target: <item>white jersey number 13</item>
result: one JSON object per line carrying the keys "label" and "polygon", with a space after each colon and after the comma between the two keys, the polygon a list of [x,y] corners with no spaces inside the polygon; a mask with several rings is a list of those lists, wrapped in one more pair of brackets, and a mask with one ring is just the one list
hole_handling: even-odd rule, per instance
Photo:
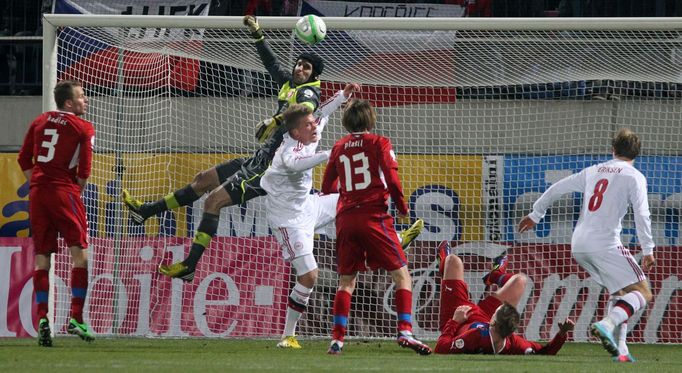
{"label": "white jersey number 13", "polygon": [[[344,165],[345,181],[345,187],[346,191],[361,190],[365,189],[370,185],[371,179],[371,175],[369,171],[369,160],[364,152],[363,152],[352,155],[352,160],[345,155],[340,155],[339,160]],[[362,181],[353,184],[353,175],[358,175],[362,177]],[[351,169],[352,163],[360,161],[360,166]]]}

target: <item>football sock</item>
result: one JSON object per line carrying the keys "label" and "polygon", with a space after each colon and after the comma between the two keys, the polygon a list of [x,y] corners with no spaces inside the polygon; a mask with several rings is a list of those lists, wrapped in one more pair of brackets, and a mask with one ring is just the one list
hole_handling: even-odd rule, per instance
{"label": "football sock", "polygon": [[193,270],[195,268],[204,251],[209,245],[212,237],[216,234],[219,222],[219,215],[204,212],[200,223],[194,238],[188,257],[182,262]]}
{"label": "football sock", "polygon": [[489,277],[490,281],[491,281],[499,286],[497,287],[501,287],[509,281],[513,275],[509,273],[505,273],[498,270],[494,270],[490,272]]}
{"label": "football sock", "polygon": [[144,203],[139,209],[140,214],[145,218],[156,215],[164,211],[175,209],[181,206],[189,205],[200,198],[200,196],[196,194],[190,184],[189,184],[184,187],[179,189],[174,192],[167,195],[161,199],[154,202]]}
{"label": "football sock", "polygon": [[351,294],[342,290],[338,290],[335,296],[333,308],[333,313],[334,315],[333,320],[334,324],[332,332],[332,339],[343,342],[346,333],[348,321],[349,312],[351,304]]}
{"label": "football sock", "polygon": [[47,270],[35,270],[33,276],[34,288],[36,296],[37,309],[37,313],[38,319],[47,318],[48,308],[49,280],[49,275]]}
{"label": "football sock", "polygon": [[619,325],[629,319],[633,314],[646,305],[646,301],[639,291],[632,291],[621,297],[615,303],[614,307],[609,313],[607,317],[612,321],[615,326]]}
{"label": "football sock", "polygon": [[83,323],[83,311],[87,290],[87,280],[88,275],[87,268],[74,267],[71,272],[71,288],[72,292],[71,307],[71,317],[75,319],[79,323]]}
{"label": "football sock", "polygon": [[412,291],[407,289],[398,289],[395,293],[395,303],[396,311],[398,318],[398,332],[403,331],[412,331],[411,311],[412,305]]}
{"label": "football sock", "polygon": [[629,351],[628,347],[626,343],[627,331],[627,322],[624,322],[617,326],[615,330],[618,331],[617,336],[617,341],[618,345],[619,355],[628,355]]}
{"label": "football sock", "polygon": [[190,183],[184,187],[177,190],[173,193],[168,195],[169,196],[164,197],[165,202],[168,209],[174,209],[180,206],[184,206],[189,205],[200,198],[194,190]]}
{"label": "football sock", "polygon": [[304,286],[297,282],[291,292],[288,301],[285,326],[283,336],[291,336],[295,335],[297,323],[305,311],[313,289]]}

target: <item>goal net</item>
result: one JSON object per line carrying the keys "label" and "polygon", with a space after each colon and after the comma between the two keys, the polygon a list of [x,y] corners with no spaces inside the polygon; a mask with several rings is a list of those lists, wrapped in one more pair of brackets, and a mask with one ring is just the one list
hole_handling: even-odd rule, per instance
{"label": "goal net", "polygon": [[[378,113],[377,133],[391,138],[398,156],[401,180],[413,219],[423,218],[427,226],[408,252],[409,268],[413,278],[413,325],[418,337],[434,340],[438,335],[439,281],[435,256],[439,241],[448,240],[463,259],[473,301],[490,293],[481,280],[493,258],[507,251],[510,259],[509,271],[526,273],[530,281],[518,308],[522,313],[521,333],[530,339],[550,339],[557,330],[557,322],[569,316],[578,322],[572,340],[589,341],[589,324],[604,314],[607,295],[570,257],[570,240],[583,197],[570,193],[552,206],[546,218],[532,232],[517,234],[515,227],[539,195],[558,179],[611,157],[610,136],[620,127],[629,127],[643,140],[643,152],[634,165],[647,177],[657,264],[649,274],[655,299],[629,323],[631,342],[682,343],[682,316],[680,247],[682,202],[682,104],[682,21],[675,19],[642,20],[452,19],[327,19],[328,38],[316,46],[302,45],[291,33],[296,18],[262,18],[268,41],[284,66],[292,66],[298,53],[310,49],[324,58],[323,101],[349,81],[363,85],[357,96],[371,100]],[[256,148],[254,124],[274,114],[278,87],[269,77],[240,18],[56,16],[45,16],[46,106],[56,79],[73,78],[83,82],[90,101],[87,117],[97,130],[92,181],[84,193],[91,235],[89,283],[85,317],[96,333],[115,336],[208,337],[278,337],[283,330],[286,301],[294,279],[267,225],[262,199],[221,210],[219,231],[200,262],[193,283],[172,280],[157,273],[158,264],[180,261],[187,253],[202,212],[203,200],[150,218],[143,227],[134,226],[118,197],[124,187],[141,200],[154,201],[192,181],[195,174],[234,157],[249,156]],[[396,321],[390,277],[383,271],[360,274],[349,321],[349,337],[394,337]],[[297,331],[303,337],[329,337],[332,325],[332,304],[337,284],[334,237],[320,234],[314,243],[321,276]],[[57,331],[65,332],[70,299],[68,257],[65,250],[56,259],[54,317]],[[338,113],[333,114],[319,149],[327,149],[344,134]],[[640,258],[631,212],[624,220],[622,242]],[[315,169],[315,186],[319,188],[323,166]],[[407,221],[397,221],[398,231],[409,226]]]}

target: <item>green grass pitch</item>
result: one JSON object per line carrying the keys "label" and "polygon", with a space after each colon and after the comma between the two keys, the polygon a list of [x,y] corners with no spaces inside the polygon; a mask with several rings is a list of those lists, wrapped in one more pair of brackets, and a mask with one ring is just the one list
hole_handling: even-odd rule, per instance
{"label": "green grass pitch", "polygon": [[543,372],[565,373],[586,372],[682,372],[682,345],[630,345],[631,352],[638,360],[635,364],[614,363],[599,344],[567,343],[557,356],[430,355],[421,357],[410,350],[401,348],[394,341],[378,340],[347,340],[343,354],[339,356],[326,355],[327,341],[300,339],[305,348],[298,350],[284,350],[276,348],[274,340],[241,340],[113,338],[109,339],[101,338],[89,344],[71,336],[57,336],[52,348],[39,347],[34,339],[0,339],[0,372],[92,372],[96,371],[117,372],[141,371],[150,372],[244,372],[248,371],[313,372],[325,371],[348,372],[356,371],[389,372]]}

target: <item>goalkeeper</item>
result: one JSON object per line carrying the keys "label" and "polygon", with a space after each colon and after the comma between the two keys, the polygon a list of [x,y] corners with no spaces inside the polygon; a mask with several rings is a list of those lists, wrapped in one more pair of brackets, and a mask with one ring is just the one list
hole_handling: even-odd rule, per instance
{"label": "goalkeeper", "polygon": [[183,262],[175,263],[169,266],[163,265],[159,266],[159,273],[189,281],[193,279],[195,266],[217,230],[220,208],[243,203],[251,199],[266,194],[260,186],[260,178],[268,167],[277,149],[282,142],[286,127],[282,125],[282,114],[288,106],[295,103],[302,104],[313,112],[318,109],[321,94],[319,76],[323,72],[324,66],[323,60],[313,53],[305,52],[299,55],[291,72],[283,69],[278,59],[266,41],[265,36],[255,17],[247,15],[243,20],[255,41],[255,45],[262,62],[274,81],[279,85],[278,108],[274,116],[259,123],[256,132],[256,136],[261,145],[250,158],[240,158],[228,161],[198,173],[192,182],[157,201],[149,203],[143,203],[133,198],[125,188],[122,193],[123,202],[129,209],[132,220],[137,224],[143,224],[146,219],[162,212],[182,206],[190,205],[205,193],[210,192],[204,204],[204,212],[189,255]]}

